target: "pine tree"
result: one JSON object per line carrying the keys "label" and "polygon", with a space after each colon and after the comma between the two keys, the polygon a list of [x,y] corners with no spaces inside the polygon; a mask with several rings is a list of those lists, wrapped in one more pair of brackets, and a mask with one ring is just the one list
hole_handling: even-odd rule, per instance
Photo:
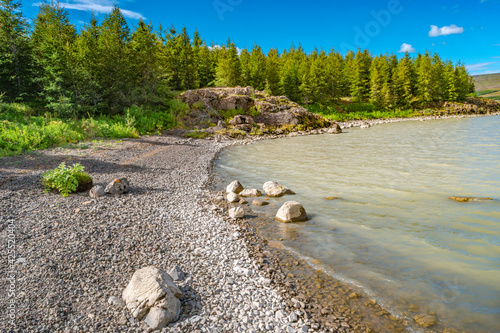
{"label": "pine tree", "polygon": [[458,92],[457,90],[458,95],[457,100],[461,101],[465,100],[470,90],[470,86],[469,75],[464,64],[460,62],[455,66],[455,75],[458,87]]}
{"label": "pine tree", "polygon": [[432,82],[434,74],[433,71],[432,61],[428,52],[427,52],[422,56],[420,58],[416,65],[417,67],[417,96],[422,105],[426,105],[433,101],[433,86]]}
{"label": "pine tree", "polygon": [[282,69],[280,77],[280,86],[283,94],[289,98],[294,101],[300,101],[300,89],[301,81],[299,78],[299,66],[298,61],[299,57],[295,57],[295,49],[293,48],[287,52],[285,51],[282,58]]}
{"label": "pine tree", "polygon": [[177,40],[179,44],[177,47],[180,51],[180,72],[181,84],[180,86],[182,90],[192,89],[196,87],[196,83],[198,74],[197,72],[197,68],[195,64],[195,59],[189,36],[185,27],[183,27],[181,34]]}
{"label": "pine tree", "polygon": [[76,93],[76,81],[72,70],[73,58],[73,44],[75,39],[76,33],[74,26],[70,23],[67,12],[56,4],[50,4],[44,3],[40,5],[40,10],[34,22],[34,30],[31,36],[31,42],[34,58],[35,83],[38,87],[38,91],[45,105],[53,110],[61,117],[68,117],[73,115],[74,111],[73,105]]}
{"label": "pine tree", "polygon": [[326,65],[325,69],[326,75],[326,87],[325,98],[329,101],[333,101],[337,100],[342,97],[345,90],[345,87],[347,84],[346,80],[343,74],[344,68],[344,63],[343,58],[341,54],[332,50],[328,54],[326,61]]}
{"label": "pine tree", "polygon": [[225,48],[223,48],[218,60],[216,74],[216,86],[225,86],[232,87],[236,86],[240,84],[241,74],[241,65],[236,46],[229,39]]}
{"label": "pine tree", "polygon": [[278,95],[281,93],[280,86],[280,76],[281,66],[280,55],[276,49],[270,49],[266,61],[266,69],[265,73],[266,79],[266,83],[265,88],[267,93],[271,95]]}
{"label": "pine tree", "polygon": [[383,58],[379,57],[375,57],[371,63],[370,72],[370,81],[371,85],[370,94],[370,103],[380,107],[384,107],[384,97],[383,93],[384,79],[386,77],[386,73],[383,72],[387,70],[386,63]]}
{"label": "pine tree", "polygon": [[30,57],[30,51],[28,41],[28,25],[26,20],[22,14],[20,1],[10,0],[0,0],[0,93],[5,93],[5,97],[12,101],[18,99],[23,99],[29,88]]}
{"label": "pine tree", "polygon": [[358,50],[354,59],[353,66],[351,86],[351,95],[354,102],[363,102],[367,100],[370,94],[370,76],[371,56],[367,50],[362,51]]}
{"label": "pine tree", "polygon": [[447,91],[446,82],[444,76],[444,65],[442,61],[437,53],[435,53],[432,58],[432,67],[433,67],[431,84],[432,86],[432,101],[441,101],[445,99],[446,89]]}
{"label": "pine tree", "polygon": [[457,78],[455,74],[455,69],[451,60],[448,60],[444,69],[444,79],[446,83],[445,100],[450,101],[457,101],[459,96]]}
{"label": "pine tree", "polygon": [[402,107],[406,108],[410,107],[412,100],[413,96],[412,63],[408,52],[406,52],[405,56],[399,61],[396,70],[393,74],[393,81],[396,87],[397,104]]}
{"label": "pine tree", "polygon": [[251,53],[249,61],[250,74],[250,78],[249,85],[258,90],[262,90],[265,88],[266,80],[266,56],[262,51],[261,47],[254,43]]}
{"label": "pine tree", "polygon": [[248,86],[252,84],[251,81],[251,70],[250,59],[251,55],[250,54],[246,48],[243,48],[240,55],[241,73],[241,81],[242,86]]}

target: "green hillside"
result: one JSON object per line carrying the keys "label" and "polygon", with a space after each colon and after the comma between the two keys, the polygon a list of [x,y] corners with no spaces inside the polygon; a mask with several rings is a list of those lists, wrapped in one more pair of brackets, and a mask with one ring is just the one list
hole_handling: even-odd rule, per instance
{"label": "green hillside", "polygon": [[476,91],[479,96],[488,98],[496,100],[500,100],[500,73],[492,74],[473,76],[475,80]]}

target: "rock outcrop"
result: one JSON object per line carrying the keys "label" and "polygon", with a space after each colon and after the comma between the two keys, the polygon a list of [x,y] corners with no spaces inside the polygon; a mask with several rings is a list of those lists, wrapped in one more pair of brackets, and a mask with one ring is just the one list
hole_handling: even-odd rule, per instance
{"label": "rock outcrop", "polygon": [[281,222],[287,223],[296,222],[300,222],[307,221],[307,215],[305,210],[303,206],[299,203],[295,201],[286,201],[281,207],[278,211],[276,215],[276,219]]}
{"label": "rock outcrop", "polygon": [[165,272],[153,266],[148,266],[139,270],[134,273],[130,282],[123,292],[122,298],[127,308],[134,318],[145,321],[152,330],[160,330],[171,322],[178,318],[180,311],[180,300],[182,293],[179,288],[175,285],[171,277]]}
{"label": "rock outcrop", "polygon": [[[264,92],[260,91],[256,91],[251,87],[238,87],[234,88],[207,88],[195,90],[190,90],[180,95],[179,99],[190,107],[193,111],[197,110],[205,122],[211,122],[215,125],[223,117],[220,115],[229,110],[237,110],[241,113],[235,116],[229,121],[229,125],[235,130],[246,132],[250,132],[281,129],[283,127],[285,131],[289,131],[294,128],[302,130],[329,127],[334,123],[316,114],[310,112],[306,109],[285,96],[269,96]],[[215,128],[220,131],[223,126],[209,127],[206,131],[213,132]],[[191,112],[192,115],[197,112]]]}

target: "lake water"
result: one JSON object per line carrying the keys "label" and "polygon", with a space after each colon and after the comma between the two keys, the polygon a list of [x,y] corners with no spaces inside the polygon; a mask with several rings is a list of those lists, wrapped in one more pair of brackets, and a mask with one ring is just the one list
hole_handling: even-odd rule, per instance
{"label": "lake water", "polygon": [[[377,125],[369,129],[350,128],[340,135],[307,136],[261,141],[251,145],[231,147],[223,151],[215,170],[227,183],[236,178],[247,188],[261,188],[265,181],[274,180],[291,188],[297,195],[269,200],[275,204],[272,208],[251,207],[256,211],[270,217],[267,231],[280,238],[280,234],[292,230],[297,236],[294,241],[283,240],[287,248],[301,258],[306,258],[315,269],[321,269],[332,277],[362,288],[366,293],[393,314],[401,318],[411,318],[417,314],[435,312],[440,327],[454,327],[467,332],[500,332],[500,116],[406,122]],[[310,218],[307,223],[281,224],[272,218],[280,204],[288,200],[296,200],[303,204]],[[450,196],[490,197],[495,200],[461,203],[450,200]],[[327,200],[326,196],[340,199]]]}

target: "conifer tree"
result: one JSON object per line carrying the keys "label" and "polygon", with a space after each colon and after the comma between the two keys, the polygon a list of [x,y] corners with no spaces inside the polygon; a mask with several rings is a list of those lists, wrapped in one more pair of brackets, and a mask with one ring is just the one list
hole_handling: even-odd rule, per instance
{"label": "conifer tree", "polygon": [[248,84],[254,88],[258,90],[264,90],[266,82],[266,56],[262,51],[261,47],[254,43],[254,45],[251,52],[249,61],[250,75],[250,80]]}
{"label": "conifer tree", "polygon": [[67,12],[56,4],[41,3],[40,10],[34,22],[34,30],[31,36],[31,42],[34,58],[34,67],[35,83],[37,86],[39,94],[46,106],[56,112],[59,116],[66,117],[72,116],[74,111],[73,106],[74,101],[76,84],[74,74],[71,70],[73,51],[73,45],[76,35],[75,27],[70,23]]}
{"label": "conifer tree", "polygon": [[432,61],[430,56],[427,51],[423,56],[420,56],[417,65],[417,95],[419,100],[422,105],[425,105],[433,101],[433,84],[432,80],[434,75],[433,70]]}
{"label": "conifer tree", "polygon": [[445,99],[448,101],[457,101],[459,96],[459,89],[456,75],[455,74],[455,69],[451,60],[448,60],[444,69],[444,79],[446,83]]}
{"label": "conifer tree", "polygon": [[347,83],[345,78],[343,74],[344,72],[344,63],[342,55],[332,49],[329,53],[326,60],[326,65],[325,69],[326,75],[326,84],[327,82],[325,97],[328,101],[334,101],[338,99],[343,96]]}
{"label": "conifer tree", "polygon": [[12,101],[18,99],[23,99],[27,93],[29,86],[30,56],[30,51],[28,41],[28,25],[26,20],[22,14],[20,1],[12,0],[0,0],[0,94],[5,92],[5,97]]}
{"label": "conifer tree", "polygon": [[246,86],[251,85],[251,70],[250,59],[251,55],[250,54],[246,48],[243,48],[240,55],[241,73],[241,84],[242,86]]}
{"label": "conifer tree", "polygon": [[396,69],[393,74],[393,81],[395,85],[396,90],[397,102],[398,105],[405,108],[410,107],[412,101],[413,95],[412,67],[412,63],[408,52],[406,52],[405,56],[399,61]]}
{"label": "conifer tree", "polygon": [[281,66],[280,55],[276,49],[270,49],[267,56],[266,63],[266,72],[265,70],[266,83],[265,88],[267,93],[271,95],[278,95],[281,93],[280,86],[280,76]]}
{"label": "conifer tree", "polygon": [[358,102],[363,102],[367,100],[369,96],[370,92],[370,76],[371,56],[366,49],[362,53],[359,49],[355,57],[353,62],[353,66],[351,86],[351,94],[353,101]]}
{"label": "conifer tree", "polygon": [[222,49],[218,60],[216,72],[216,86],[236,86],[240,84],[241,74],[241,66],[239,57],[237,49],[234,43],[228,40],[227,45]]}

